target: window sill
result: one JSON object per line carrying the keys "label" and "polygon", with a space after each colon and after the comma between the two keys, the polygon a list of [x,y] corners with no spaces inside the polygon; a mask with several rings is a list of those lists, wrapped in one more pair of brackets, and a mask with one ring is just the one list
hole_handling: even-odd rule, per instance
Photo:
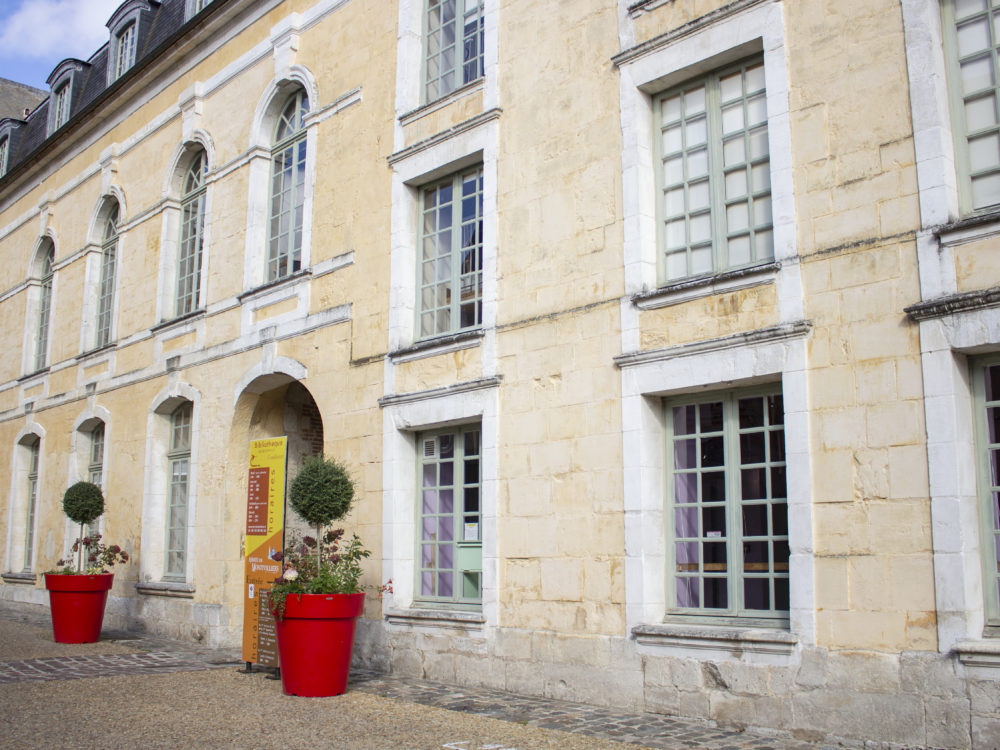
{"label": "window sill", "polygon": [[302,269],[280,279],[268,282],[240,294],[236,297],[241,303],[267,294],[287,286],[293,286],[304,279],[311,277],[311,268]]}
{"label": "window sill", "polygon": [[953,647],[952,651],[963,665],[974,667],[986,667],[1000,670],[1000,640],[971,640],[956,643]]}
{"label": "window sill", "polygon": [[40,379],[49,373],[50,368],[47,366],[17,378],[17,383],[24,383],[34,379]]}
{"label": "window sill", "polygon": [[641,645],[707,651],[727,654],[739,658],[745,654],[765,654],[787,656],[793,654],[799,639],[787,630],[773,629],[663,623],[637,626],[632,630],[632,637]]}
{"label": "window sill", "polygon": [[75,358],[76,361],[82,361],[88,359],[94,358],[102,354],[111,352],[116,348],[116,344],[114,341],[103,346],[80,353]]}
{"label": "window sill", "polygon": [[136,592],[141,595],[174,598],[180,598],[193,599],[195,592],[195,585],[177,582],[137,582],[135,585]]}
{"label": "window sill", "polygon": [[933,232],[944,246],[952,246],[974,241],[1000,233],[1000,208],[994,207],[965,217],[957,221],[939,227]]}
{"label": "window sill", "polygon": [[393,364],[397,364],[418,359],[480,346],[485,333],[481,328],[422,340],[389,353],[389,357]]}
{"label": "window sill", "polygon": [[157,334],[193,321],[197,319],[205,316],[206,312],[205,308],[201,308],[192,312],[168,320],[164,320],[150,328],[151,333]]}
{"label": "window sill", "polygon": [[454,629],[470,631],[481,631],[485,623],[485,619],[481,612],[466,611],[409,608],[407,609],[388,609],[385,614],[385,619],[390,625],[414,627],[428,627]]}
{"label": "window sill", "polygon": [[432,101],[426,103],[398,117],[401,126],[406,126],[433,112],[443,108],[452,103],[484,88],[485,77],[481,77]]}
{"label": "window sill", "polygon": [[4,582],[8,584],[27,585],[35,585],[37,578],[35,574],[30,572],[3,572],[0,576]]}
{"label": "window sill", "polygon": [[653,291],[636,294],[631,299],[634,305],[641,310],[649,310],[670,306],[691,300],[716,294],[725,293],[760,285],[773,283],[781,266],[780,262],[770,262],[765,264],[732,270],[716,274],[680,280],[661,287]]}

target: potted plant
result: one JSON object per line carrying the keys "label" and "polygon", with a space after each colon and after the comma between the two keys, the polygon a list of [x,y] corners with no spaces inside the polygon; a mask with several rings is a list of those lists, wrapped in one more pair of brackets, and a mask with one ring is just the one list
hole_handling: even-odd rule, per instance
{"label": "potted plant", "polygon": [[130,556],[117,545],[108,546],[102,543],[100,533],[84,537],[83,525],[93,523],[104,511],[104,499],[100,488],[90,482],[78,482],[67,489],[63,499],[63,510],[69,518],[80,525],[80,537],[73,543],[70,556],[58,561],[59,569],[45,574],[45,583],[49,594],[54,640],[61,643],[84,643],[95,642],[99,639],[108,593],[113,583],[113,575],[108,569],[119,563],[126,563]]}
{"label": "potted plant", "polygon": [[363,611],[364,597],[359,581],[362,571],[360,561],[370,555],[356,534],[345,543],[343,529],[323,529],[348,514],[354,498],[354,483],[344,466],[335,460],[319,456],[308,459],[290,487],[289,502],[298,514],[316,530],[316,535],[293,539],[279,556],[284,571],[269,593],[272,610],[276,619],[276,632],[283,691],[289,695],[318,697],[342,694],[346,689],[357,619]]}

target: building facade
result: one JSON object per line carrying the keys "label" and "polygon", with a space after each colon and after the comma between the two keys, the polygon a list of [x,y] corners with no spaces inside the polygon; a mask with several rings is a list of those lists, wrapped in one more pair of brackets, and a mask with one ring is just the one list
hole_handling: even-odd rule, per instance
{"label": "building facade", "polygon": [[348,464],[360,495],[348,523],[373,551],[364,580],[372,587],[355,653],[362,663],[403,674],[770,729],[815,738],[985,749],[1000,745],[1000,258],[999,2],[976,0],[559,0],[126,0],[108,21],[108,43],[87,60],[65,60],[52,71],[49,96],[25,118],[0,119],[0,465],[9,479],[0,518],[2,599],[45,605],[42,578],[76,535],[59,507],[66,486],[83,478],[102,485],[108,502],[98,530],[133,556],[117,574],[108,613],[113,624],[230,646],[240,641],[249,440],[288,435],[290,471],[320,450]]}

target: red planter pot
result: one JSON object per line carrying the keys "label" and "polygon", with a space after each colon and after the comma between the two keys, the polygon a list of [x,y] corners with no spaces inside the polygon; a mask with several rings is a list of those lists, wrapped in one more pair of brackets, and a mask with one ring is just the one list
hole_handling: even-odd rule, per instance
{"label": "red planter pot", "polygon": [[283,693],[290,695],[317,697],[340,695],[346,691],[357,619],[363,611],[365,593],[350,594],[316,594],[288,595],[283,618],[275,620]]}
{"label": "red planter pot", "polygon": [[55,641],[61,643],[87,643],[99,641],[107,598],[113,582],[113,574],[73,575],[45,573],[45,583],[50,595],[50,607]]}

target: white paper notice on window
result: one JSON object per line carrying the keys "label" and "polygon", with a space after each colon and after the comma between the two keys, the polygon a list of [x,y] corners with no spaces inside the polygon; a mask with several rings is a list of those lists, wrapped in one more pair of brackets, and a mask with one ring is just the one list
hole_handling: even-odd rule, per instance
{"label": "white paper notice on window", "polygon": [[707,531],[706,533],[706,537],[712,538],[717,537],[721,537],[723,532],[719,531]]}
{"label": "white paper notice on window", "polygon": [[464,523],[464,532],[463,541],[477,541],[479,538],[479,523]]}

